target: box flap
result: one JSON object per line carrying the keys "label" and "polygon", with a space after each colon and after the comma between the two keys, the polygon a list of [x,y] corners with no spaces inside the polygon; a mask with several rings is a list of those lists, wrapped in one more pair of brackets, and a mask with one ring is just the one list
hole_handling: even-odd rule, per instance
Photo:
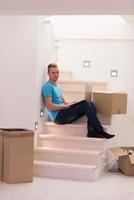
{"label": "box flap", "polygon": [[0,128],[0,133],[2,133],[4,137],[11,137],[9,138],[19,137],[34,136],[34,131],[26,129],[16,128],[9,128],[5,129],[7,128],[2,128],[1,130]]}
{"label": "box flap", "polygon": [[123,149],[120,147],[116,147],[114,148],[110,148],[111,152],[115,154],[115,155],[119,157],[120,156],[127,155],[127,153],[128,155],[127,150]]}

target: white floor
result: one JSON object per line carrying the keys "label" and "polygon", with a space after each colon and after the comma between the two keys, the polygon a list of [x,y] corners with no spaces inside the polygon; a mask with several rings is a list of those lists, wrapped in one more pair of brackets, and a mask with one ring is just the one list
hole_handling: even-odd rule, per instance
{"label": "white floor", "polygon": [[43,178],[35,177],[33,182],[32,183],[16,184],[8,184],[1,182],[0,183],[0,200],[91,200],[102,200],[100,199],[107,200],[134,200],[134,177],[128,177],[120,173],[107,172],[107,173],[100,178],[100,179],[95,182],[86,182],[70,181],[54,179]]}

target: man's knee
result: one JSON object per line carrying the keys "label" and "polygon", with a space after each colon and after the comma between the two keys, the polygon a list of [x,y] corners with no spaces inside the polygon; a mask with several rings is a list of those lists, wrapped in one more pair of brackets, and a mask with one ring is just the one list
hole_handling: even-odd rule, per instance
{"label": "man's knee", "polygon": [[89,101],[87,100],[82,100],[81,102],[86,105],[90,104],[89,103]]}
{"label": "man's knee", "polygon": [[86,100],[84,100],[80,101],[80,103],[81,107],[82,105],[86,108],[91,108],[95,110],[96,112],[96,104],[94,102]]}
{"label": "man's knee", "polygon": [[85,100],[83,100],[82,103],[86,108],[88,107],[92,107],[92,105],[91,101]]}
{"label": "man's knee", "polygon": [[83,100],[83,104],[87,107],[93,108],[96,112],[96,104],[94,102],[86,100]]}

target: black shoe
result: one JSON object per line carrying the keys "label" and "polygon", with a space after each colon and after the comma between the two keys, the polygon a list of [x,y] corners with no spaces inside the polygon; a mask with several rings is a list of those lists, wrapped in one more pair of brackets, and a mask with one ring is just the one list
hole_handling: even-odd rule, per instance
{"label": "black shoe", "polygon": [[115,136],[116,135],[110,134],[108,133],[103,130],[98,133],[103,136],[105,137],[103,138],[109,139]]}
{"label": "black shoe", "polygon": [[106,138],[104,136],[92,130],[88,132],[87,137],[98,138]]}

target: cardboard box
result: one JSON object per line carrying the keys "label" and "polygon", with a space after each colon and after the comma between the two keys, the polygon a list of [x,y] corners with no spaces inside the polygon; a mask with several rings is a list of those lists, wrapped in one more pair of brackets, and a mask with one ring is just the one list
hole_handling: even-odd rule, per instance
{"label": "cardboard box", "polygon": [[97,110],[98,113],[111,114],[126,114],[127,112],[127,94],[125,93],[119,93],[103,91],[104,92],[100,91],[96,91],[94,92],[93,93],[93,100],[96,104]]}
{"label": "cardboard box", "polygon": [[2,132],[0,130],[0,182],[2,179]]}
{"label": "cardboard box", "polygon": [[2,129],[3,137],[3,181],[7,182],[8,183],[14,183],[31,182],[33,179],[33,162],[34,142],[34,132],[29,130],[23,129]]}
{"label": "cardboard box", "polygon": [[112,148],[110,149],[112,152],[113,153],[117,156],[118,164],[119,169],[126,175],[129,176],[134,176],[134,147],[115,147],[117,148]]}

